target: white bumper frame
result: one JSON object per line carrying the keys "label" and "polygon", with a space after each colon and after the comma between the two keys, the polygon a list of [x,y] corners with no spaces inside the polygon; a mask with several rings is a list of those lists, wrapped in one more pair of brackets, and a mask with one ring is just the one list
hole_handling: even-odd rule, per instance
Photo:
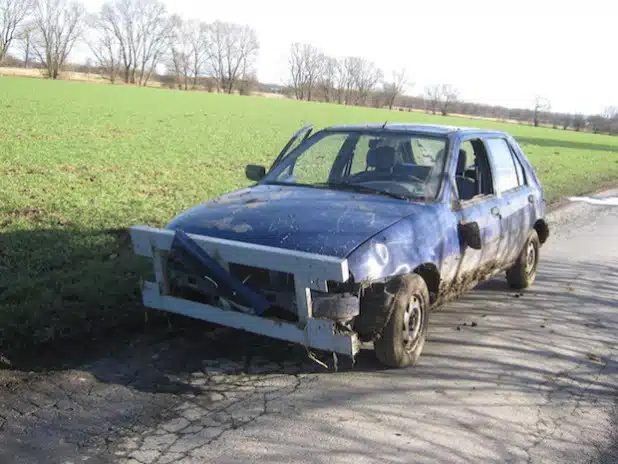
{"label": "white bumper frame", "polygon": [[147,307],[176,313],[214,323],[300,344],[309,347],[338,353],[354,357],[361,347],[356,333],[336,333],[334,321],[312,318],[311,290],[327,291],[327,281],[345,282],[349,276],[347,260],[339,258],[198,235],[188,234],[200,247],[227,269],[229,262],[293,274],[299,323],[294,323],[248,314],[179,298],[168,295],[168,285],[165,258],[171,248],[175,233],[171,230],[153,228],[146,226],[133,226],[130,231],[135,254],[153,259],[156,282],[146,281],[142,285],[143,303]]}

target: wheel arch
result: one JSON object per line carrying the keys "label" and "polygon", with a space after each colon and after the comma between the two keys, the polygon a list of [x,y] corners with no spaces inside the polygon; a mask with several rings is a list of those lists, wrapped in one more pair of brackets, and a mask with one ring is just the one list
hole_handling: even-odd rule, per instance
{"label": "wheel arch", "polygon": [[543,244],[546,242],[549,236],[549,228],[547,222],[543,219],[538,219],[533,226],[536,231],[539,238],[540,243]]}
{"label": "wheel arch", "polygon": [[440,281],[440,273],[437,266],[433,263],[428,262],[420,265],[415,268],[412,272],[421,276],[425,282],[429,290],[430,302],[432,304],[436,301],[439,293]]}
{"label": "wheel arch", "polygon": [[426,262],[415,267],[414,270],[405,274],[393,275],[375,282],[370,283],[365,287],[361,293],[360,304],[360,313],[356,324],[356,328],[362,339],[367,340],[374,339],[381,336],[383,330],[391,316],[393,299],[396,289],[392,284],[396,285],[398,280],[408,276],[417,275],[421,277],[427,286],[430,298],[429,304],[432,305],[437,299],[440,283],[440,274],[436,265],[430,262]]}

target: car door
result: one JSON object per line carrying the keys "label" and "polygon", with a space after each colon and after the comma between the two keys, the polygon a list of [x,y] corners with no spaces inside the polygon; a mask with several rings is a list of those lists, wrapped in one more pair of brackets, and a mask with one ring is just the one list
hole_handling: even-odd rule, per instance
{"label": "car door", "polygon": [[[474,282],[482,279],[496,270],[499,265],[496,260],[498,253],[502,236],[503,222],[500,207],[500,200],[496,194],[493,184],[493,175],[486,148],[482,139],[477,137],[461,141],[456,147],[455,153],[458,160],[455,169],[455,175],[457,191],[457,214],[459,223],[477,222],[481,237],[481,249],[477,250],[470,247],[463,247],[456,274],[459,282]],[[474,185],[472,192],[464,193],[468,180],[473,181]],[[466,163],[460,162],[462,156],[472,156],[471,160]],[[465,173],[469,174],[471,179],[463,179]],[[477,174],[471,176],[472,171]]]}
{"label": "car door", "polygon": [[503,222],[503,234],[499,247],[498,258],[502,266],[508,266],[517,258],[527,239],[528,234],[532,227],[532,204],[534,198],[526,180],[524,170],[518,157],[505,137],[497,136],[485,137],[485,144],[489,151],[490,160],[496,177],[495,184],[496,192],[499,202],[498,206]]}

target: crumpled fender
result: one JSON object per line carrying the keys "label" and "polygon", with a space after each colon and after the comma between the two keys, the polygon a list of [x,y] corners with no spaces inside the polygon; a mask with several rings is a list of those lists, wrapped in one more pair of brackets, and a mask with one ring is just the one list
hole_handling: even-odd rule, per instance
{"label": "crumpled fender", "polygon": [[404,218],[388,228],[376,234],[353,251],[348,257],[349,268],[355,282],[371,282],[383,280],[399,275],[404,275],[414,271],[418,267],[425,264],[433,264],[439,271],[446,257],[460,252],[460,245],[453,213],[444,205],[432,205],[421,213],[417,213]]}

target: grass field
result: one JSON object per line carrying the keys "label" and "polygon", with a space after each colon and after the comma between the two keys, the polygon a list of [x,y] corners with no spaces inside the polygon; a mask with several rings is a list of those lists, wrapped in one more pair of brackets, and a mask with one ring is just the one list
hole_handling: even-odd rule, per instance
{"label": "grass field", "polygon": [[308,122],[320,126],[334,123],[398,121],[429,122],[506,129],[522,143],[553,201],[565,194],[583,193],[618,180],[618,138],[493,122],[294,101],[67,82],[54,82],[35,79],[0,77],[0,347],[11,348],[68,335],[85,334],[141,315],[137,285],[138,265],[131,255],[125,228],[140,222],[160,227],[181,210],[249,182],[244,177],[244,165],[250,162],[269,164],[295,129]]}

